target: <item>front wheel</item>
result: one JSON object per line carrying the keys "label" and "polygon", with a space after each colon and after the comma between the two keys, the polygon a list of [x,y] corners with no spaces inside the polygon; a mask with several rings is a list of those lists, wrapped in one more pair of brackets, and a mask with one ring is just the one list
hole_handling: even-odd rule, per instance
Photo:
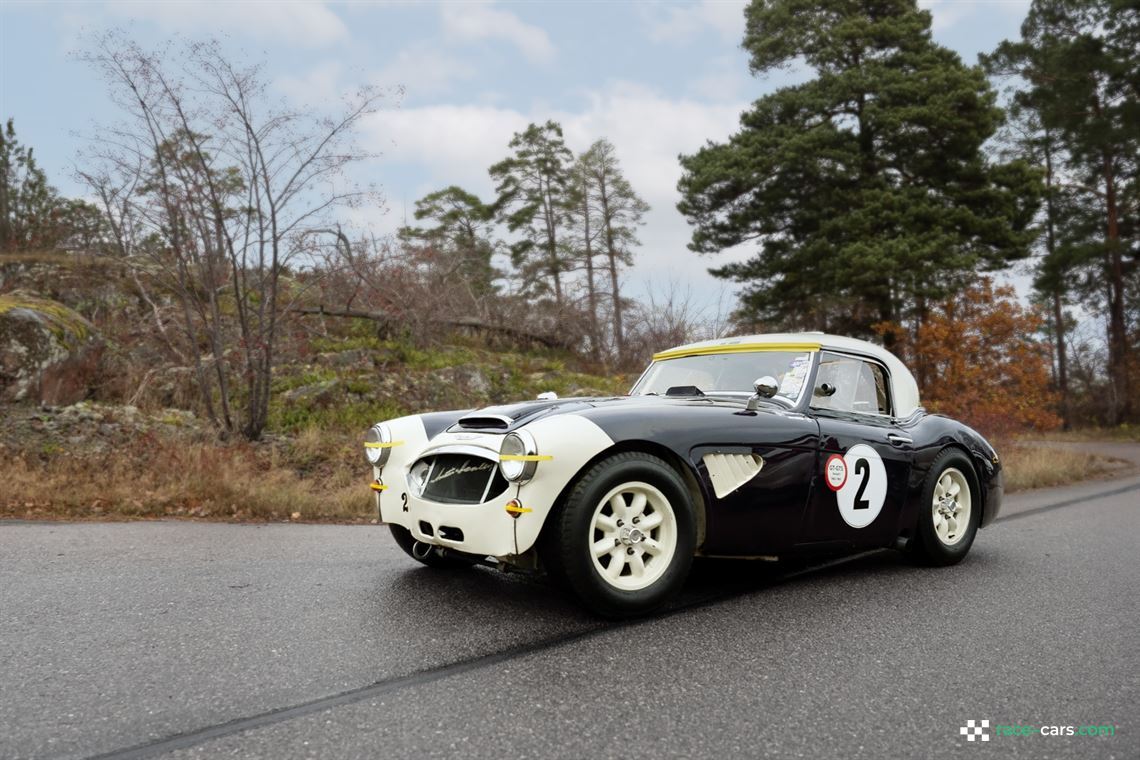
{"label": "front wheel", "polygon": [[966,556],[975,538],[981,515],[980,492],[976,475],[968,456],[958,450],[943,451],[935,460],[925,482],[920,503],[915,548],[915,557],[926,564],[938,566],[955,564]]}
{"label": "front wheel", "polygon": [[644,614],[658,608],[681,589],[691,565],[695,542],[695,517],[688,490],[678,473],[660,458],[639,452],[622,452],[595,464],[574,486],[560,509],[551,516],[539,546],[544,566],[557,578],[563,581],[592,610],[607,617],[620,618]]}

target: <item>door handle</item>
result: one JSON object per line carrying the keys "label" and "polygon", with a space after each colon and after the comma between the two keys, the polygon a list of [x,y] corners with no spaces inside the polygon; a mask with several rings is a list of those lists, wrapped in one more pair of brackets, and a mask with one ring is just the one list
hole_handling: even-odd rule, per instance
{"label": "door handle", "polygon": [[912,444],[913,440],[907,436],[891,433],[887,435],[887,439],[891,445],[899,447]]}

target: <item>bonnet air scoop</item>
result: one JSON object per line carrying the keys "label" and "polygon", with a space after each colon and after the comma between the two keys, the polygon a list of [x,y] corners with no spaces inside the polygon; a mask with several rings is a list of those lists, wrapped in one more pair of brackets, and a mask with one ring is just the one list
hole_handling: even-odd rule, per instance
{"label": "bonnet air scoop", "polygon": [[472,430],[507,430],[513,421],[513,419],[505,415],[493,414],[488,414],[481,412],[477,412],[463,417],[458,420],[459,427]]}
{"label": "bonnet air scoop", "polygon": [[589,408],[589,404],[584,399],[544,399],[513,404],[494,406],[474,411],[457,420],[456,429],[495,432],[509,431],[547,414],[569,413]]}

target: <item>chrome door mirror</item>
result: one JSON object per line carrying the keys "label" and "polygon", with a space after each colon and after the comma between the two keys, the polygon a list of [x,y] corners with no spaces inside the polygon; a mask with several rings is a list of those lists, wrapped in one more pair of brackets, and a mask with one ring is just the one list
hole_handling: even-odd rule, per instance
{"label": "chrome door mirror", "polygon": [[775,396],[778,391],[779,385],[777,380],[771,376],[765,376],[757,379],[754,383],[755,395],[749,399],[747,407],[748,411],[755,411],[761,399],[769,399]]}

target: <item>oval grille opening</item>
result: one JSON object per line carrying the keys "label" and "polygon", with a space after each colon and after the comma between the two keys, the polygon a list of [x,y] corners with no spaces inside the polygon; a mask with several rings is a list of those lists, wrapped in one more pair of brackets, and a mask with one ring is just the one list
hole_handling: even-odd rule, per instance
{"label": "oval grille opening", "polygon": [[466,454],[445,453],[423,458],[430,468],[421,496],[430,501],[452,504],[480,504],[505,492],[509,485],[502,476],[495,461],[481,457]]}

